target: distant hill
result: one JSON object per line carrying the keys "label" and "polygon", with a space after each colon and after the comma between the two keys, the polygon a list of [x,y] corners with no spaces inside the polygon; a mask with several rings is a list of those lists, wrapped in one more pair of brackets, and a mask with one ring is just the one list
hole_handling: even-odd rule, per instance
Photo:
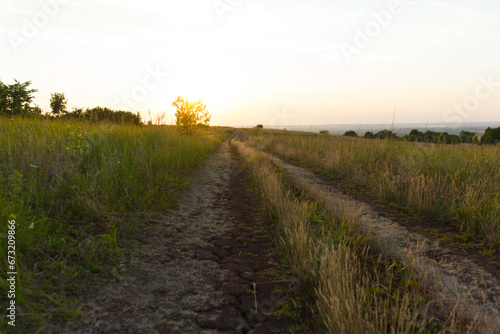
{"label": "distant hill", "polygon": [[322,130],[328,130],[330,134],[342,135],[347,131],[352,130],[356,132],[359,136],[363,136],[367,131],[376,132],[383,130],[390,130],[394,127],[394,132],[399,136],[403,136],[409,134],[412,129],[416,129],[423,132],[427,130],[438,132],[446,132],[449,134],[454,134],[459,135],[462,130],[477,133],[481,136],[488,127],[495,128],[500,126],[500,122],[465,122],[458,125],[451,123],[395,123],[394,125],[390,124],[343,124],[313,125],[308,126],[300,125],[290,125],[286,126],[282,125],[278,125],[274,126],[264,125],[264,128],[270,128],[294,130],[312,132],[318,132]]}

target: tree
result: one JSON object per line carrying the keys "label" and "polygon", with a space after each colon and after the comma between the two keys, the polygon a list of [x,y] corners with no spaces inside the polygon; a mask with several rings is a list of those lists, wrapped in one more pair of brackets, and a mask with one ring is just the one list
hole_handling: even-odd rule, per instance
{"label": "tree", "polygon": [[38,90],[34,89],[28,89],[28,86],[32,83],[29,81],[22,83],[14,79],[15,83],[10,85],[5,84],[0,81],[0,115],[7,115],[11,116],[18,115],[23,115],[23,113],[31,112],[31,108],[29,106],[33,99],[34,98],[32,94]]}
{"label": "tree", "polygon": [[65,114],[67,113],[67,99],[66,99],[64,94],[62,93],[52,93],[51,96],[50,102],[50,106],[54,115],[58,115],[62,113]]}
{"label": "tree", "polygon": [[8,88],[9,86],[0,81],[0,115],[2,115],[7,114],[9,101],[9,92]]}
{"label": "tree", "polygon": [[357,137],[358,137],[357,133],[354,131],[353,130],[349,130],[350,131],[346,131],[344,134],[344,136]]}
{"label": "tree", "polygon": [[423,135],[425,134],[420,131],[416,129],[413,129],[409,134],[409,136],[422,137],[423,137]]}
{"label": "tree", "polygon": [[462,130],[459,135],[459,141],[462,143],[472,143],[475,141],[473,140],[476,134],[472,132],[467,132],[469,131]]}
{"label": "tree", "polygon": [[483,144],[493,144],[500,143],[500,127],[498,128],[492,128],[488,127],[482,137],[480,143]]}
{"label": "tree", "polygon": [[387,130],[382,130],[373,135],[375,138],[379,139],[396,138],[397,138],[397,136],[393,131]]}
{"label": "tree", "polygon": [[262,129],[263,128],[263,124],[257,124],[256,128]]}
{"label": "tree", "polygon": [[32,112],[35,116],[36,115],[40,116],[41,115],[43,111],[41,107],[39,105],[35,104],[36,105],[32,108]]}
{"label": "tree", "polygon": [[329,131],[327,130],[320,130],[319,133],[322,134],[329,134]]}
{"label": "tree", "polygon": [[206,109],[206,105],[201,102],[203,101],[190,102],[189,100],[182,97],[178,97],[171,105],[177,108],[177,110],[175,114],[176,118],[176,123],[179,128],[183,131],[190,134],[194,132],[196,126],[201,125],[206,125],[208,126],[211,119],[210,115]]}

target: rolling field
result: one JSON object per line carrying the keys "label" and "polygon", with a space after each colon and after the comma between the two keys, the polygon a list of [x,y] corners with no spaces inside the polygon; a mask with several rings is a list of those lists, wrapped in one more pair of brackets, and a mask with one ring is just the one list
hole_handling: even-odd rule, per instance
{"label": "rolling field", "polygon": [[[84,292],[96,273],[109,276],[113,273],[103,269],[105,265],[114,267],[124,241],[155,217],[171,210],[176,204],[178,194],[189,186],[189,172],[204,162],[219,146],[223,138],[229,133],[225,130],[214,130],[194,136],[186,136],[177,133],[174,128],[80,123],[76,122],[44,121],[0,118],[0,210],[1,257],[1,298],[7,297],[7,221],[15,221],[16,231],[17,279],[16,296],[18,303],[18,328],[43,320],[70,317],[81,313],[67,308],[73,296]],[[7,318],[1,317],[0,328],[4,327]]]}
{"label": "rolling field", "polygon": [[[435,145],[379,140],[367,140],[317,134],[256,129],[207,128],[190,135],[182,134],[173,127],[91,124],[83,122],[0,119],[0,205],[2,222],[0,299],[3,311],[10,285],[6,279],[10,260],[7,253],[9,221],[15,221],[17,332],[62,333],[106,333],[126,331],[146,333],[202,332],[287,333],[496,333],[500,328],[498,247],[499,243],[499,146]],[[434,223],[455,236],[458,245],[429,233]],[[0,322],[0,329],[7,329],[5,316]],[[427,230],[415,228],[426,222]]]}
{"label": "rolling field", "polygon": [[397,203],[423,214],[449,221],[470,234],[470,238],[482,237],[491,245],[497,248],[500,244],[500,158],[500,147],[496,145],[442,145],[385,140],[374,140],[294,132],[275,131],[271,132],[254,130],[248,140],[251,144],[271,153],[306,166],[333,178],[337,178],[366,190],[379,199]]}
{"label": "rolling field", "polygon": [[[499,329],[499,317],[498,262],[487,270],[474,264],[478,259],[458,251],[434,238],[428,238],[402,224],[401,220],[388,216],[385,210],[380,211],[338,190],[338,183],[328,182],[329,177],[321,179],[314,174],[325,175],[316,168],[310,169],[297,166],[299,155],[307,156],[314,155],[313,148],[306,146],[307,140],[319,142],[324,139],[321,135],[294,133],[266,132],[255,130],[242,137],[243,143],[236,144],[242,153],[246,156],[265,203],[277,221],[281,243],[296,274],[314,287],[318,309],[327,333],[496,333]],[[286,151],[286,141],[303,144],[292,160],[295,164],[291,165],[274,155],[269,155],[260,149],[265,148],[274,153]],[[332,142],[341,141],[345,138],[329,137]],[[417,216],[412,215],[408,220],[418,222]]]}

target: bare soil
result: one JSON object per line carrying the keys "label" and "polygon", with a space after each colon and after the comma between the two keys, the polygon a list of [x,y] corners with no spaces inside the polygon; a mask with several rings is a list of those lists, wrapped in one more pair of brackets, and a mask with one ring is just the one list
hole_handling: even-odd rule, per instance
{"label": "bare soil", "polygon": [[302,294],[296,278],[284,273],[286,268],[275,255],[274,240],[270,222],[262,219],[261,205],[248,193],[247,173],[241,166],[236,152],[225,142],[219,151],[200,172],[194,180],[191,190],[181,199],[179,208],[169,213],[136,236],[137,242],[129,249],[125,250],[125,258],[115,279],[109,282],[104,281],[96,294],[85,297],[76,302],[75,308],[82,310],[83,314],[75,320],[46,328],[47,333],[234,333],[284,333],[294,329],[299,333],[315,331],[315,326],[310,313],[311,307],[306,303],[284,317],[279,311],[287,305],[296,304],[288,296]]}

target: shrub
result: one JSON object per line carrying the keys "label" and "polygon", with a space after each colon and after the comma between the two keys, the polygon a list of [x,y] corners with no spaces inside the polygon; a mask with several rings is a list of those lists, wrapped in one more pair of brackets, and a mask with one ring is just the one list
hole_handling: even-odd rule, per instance
{"label": "shrub", "polygon": [[208,126],[210,121],[211,117],[206,109],[206,105],[201,102],[202,101],[191,102],[187,99],[179,97],[171,104],[178,109],[177,110],[175,115],[176,117],[176,123],[179,128],[184,132],[189,133],[193,133],[197,125],[204,125]]}
{"label": "shrub", "polygon": [[355,131],[351,130],[346,132],[345,131],[344,136],[354,137],[358,137],[357,133]]}
{"label": "shrub", "polygon": [[485,132],[483,136],[481,138],[481,144],[495,144],[500,142],[500,127],[491,129],[493,128],[488,127]]}

